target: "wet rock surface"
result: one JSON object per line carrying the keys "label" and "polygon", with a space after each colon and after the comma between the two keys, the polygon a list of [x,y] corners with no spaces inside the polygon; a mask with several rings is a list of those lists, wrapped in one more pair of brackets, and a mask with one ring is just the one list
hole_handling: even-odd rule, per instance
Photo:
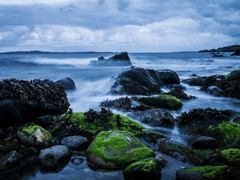
{"label": "wet rock surface", "polygon": [[41,150],[39,157],[39,160],[41,164],[42,168],[51,170],[60,168],[60,167],[65,165],[70,159],[70,155],[71,155],[70,151],[66,146],[62,145],[56,145],[58,146],[53,146],[49,148]]}
{"label": "wet rock surface", "polygon": [[5,126],[19,124],[23,123],[27,121],[32,120],[40,116],[51,114],[61,114],[67,111],[69,104],[66,95],[64,91],[61,87],[57,86],[52,82],[47,80],[41,81],[43,80],[34,80],[28,81],[12,79],[10,80],[4,80],[0,82],[0,113],[0,122],[1,126]]}
{"label": "wet rock surface", "polygon": [[82,136],[69,136],[67,137],[66,137],[61,140],[61,144],[62,144],[68,147],[69,149],[74,150],[78,150],[83,149],[86,144],[87,144],[88,140],[88,139]]}
{"label": "wet rock surface", "polygon": [[237,69],[224,76],[225,75],[215,75],[207,77],[202,77],[192,78],[185,80],[183,80],[183,82],[193,86],[201,86],[201,90],[214,95],[218,96],[222,96],[236,98],[240,98],[240,96],[238,92],[240,91],[240,70]]}
{"label": "wet rock surface", "polygon": [[210,125],[216,125],[221,123],[222,122],[229,121],[232,116],[234,113],[234,112],[226,110],[224,111],[209,108],[203,109],[199,108],[201,109],[194,109],[186,113],[182,113],[181,116],[178,117],[177,122],[178,120],[178,125],[181,131],[185,133],[196,134],[205,135],[209,134],[207,130]]}
{"label": "wet rock surface", "polygon": [[174,125],[174,118],[169,111],[168,111],[161,109],[153,109],[151,110],[139,111],[133,112],[128,115],[130,117],[146,124],[155,127],[155,126],[166,127],[173,127]]}
{"label": "wet rock surface", "polygon": [[150,69],[137,68],[133,68],[131,69],[126,71],[122,73],[116,78],[116,82],[114,84],[111,89],[111,93],[114,94],[120,94],[141,95],[146,95],[157,94],[161,92],[161,87],[165,85],[178,84],[180,83],[180,80],[176,72],[169,70],[164,70],[158,71]]}
{"label": "wet rock surface", "polygon": [[76,87],[75,83],[71,78],[67,77],[66,78],[55,81],[57,82],[54,83],[62,87],[66,90],[72,90],[76,89]]}

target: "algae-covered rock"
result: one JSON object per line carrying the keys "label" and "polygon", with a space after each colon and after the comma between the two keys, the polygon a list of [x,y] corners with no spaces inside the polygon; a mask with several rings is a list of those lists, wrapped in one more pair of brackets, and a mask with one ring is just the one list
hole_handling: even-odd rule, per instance
{"label": "algae-covered rock", "polygon": [[77,123],[82,131],[85,131],[94,135],[95,135],[102,131],[113,130],[121,130],[128,131],[132,133],[137,136],[143,136],[149,133],[151,131],[147,131],[143,126],[136,122],[132,119],[126,116],[113,114],[109,112],[105,112],[107,111],[103,109],[99,112],[92,110],[91,110],[85,113],[80,112],[76,113],[73,113],[67,116],[66,118]]}
{"label": "algae-covered rock", "polygon": [[165,94],[161,94],[161,95],[154,97],[148,97],[140,98],[139,101],[145,105],[156,108],[163,108],[173,110],[177,110],[177,109],[181,108],[182,104],[181,100],[177,98],[174,96]]}
{"label": "algae-covered rock", "polygon": [[19,139],[25,144],[31,146],[42,147],[50,145],[52,141],[52,136],[50,132],[49,132],[45,129],[40,126],[32,124],[28,125],[26,125],[20,129],[17,133]]}
{"label": "algae-covered rock", "polygon": [[130,164],[128,167],[124,169],[124,176],[126,180],[146,179],[157,180],[161,179],[161,170],[165,165],[165,163],[159,164],[161,163],[154,158],[152,157]]}
{"label": "algae-covered rock", "polygon": [[92,166],[96,168],[105,169],[120,169],[124,168],[130,164],[137,161],[150,157],[154,157],[154,152],[143,144],[131,133],[124,131],[111,130],[102,132],[96,136],[95,140],[92,142],[87,151],[87,155],[88,163]]}
{"label": "algae-covered rock", "polygon": [[235,147],[240,148],[240,124],[231,122],[224,122],[220,124],[219,124],[216,126],[211,126],[208,128],[211,133],[215,136],[215,138],[219,139],[222,144],[223,145],[227,147]]}
{"label": "algae-covered rock", "polygon": [[233,166],[237,166],[239,169],[240,163],[240,149],[232,148],[228,149],[225,149],[220,152],[220,155],[222,159],[223,159],[225,163],[231,166],[231,165]]}
{"label": "algae-covered rock", "polygon": [[240,69],[236,69],[238,70],[234,70],[225,76],[225,78],[227,81],[238,80],[239,82],[240,78]]}
{"label": "algae-covered rock", "polygon": [[181,169],[176,172],[176,179],[179,180],[225,180],[229,175],[229,170],[227,166],[199,166],[195,167],[190,167]]}

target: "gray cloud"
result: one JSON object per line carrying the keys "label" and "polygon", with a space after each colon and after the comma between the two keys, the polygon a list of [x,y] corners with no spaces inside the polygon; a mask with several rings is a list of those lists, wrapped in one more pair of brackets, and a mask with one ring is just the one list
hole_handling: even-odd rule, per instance
{"label": "gray cloud", "polygon": [[74,50],[87,50],[106,51],[117,50],[140,51],[166,51],[189,50],[195,50],[203,48],[208,48],[231,44],[240,43],[240,5],[237,0],[204,0],[200,1],[194,0],[92,0],[38,0],[40,1],[26,0],[21,1],[13,0],[9,0],[5,2],[0,2],[0,51],[7,49],[32,48],[55,50],[68,49],[69,51]]}

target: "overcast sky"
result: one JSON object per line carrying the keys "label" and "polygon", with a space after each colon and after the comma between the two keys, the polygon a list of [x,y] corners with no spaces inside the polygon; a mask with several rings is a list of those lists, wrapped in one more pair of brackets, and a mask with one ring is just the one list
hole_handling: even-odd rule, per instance
{"label": "overcast sky", "polygon": [[143,51],[156,51],[160,52],[167,51],[181,51],[196,50],[235,44],[240,44],[240,4],[239,0],[0,0],[0,51],[29,50],[68,51]]}

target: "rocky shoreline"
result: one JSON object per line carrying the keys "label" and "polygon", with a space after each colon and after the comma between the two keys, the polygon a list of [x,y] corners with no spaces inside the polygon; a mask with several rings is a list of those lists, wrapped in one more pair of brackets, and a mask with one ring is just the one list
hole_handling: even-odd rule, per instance
{"label": "rocky shoreline", "polygon": [[[182,162],[187,162],[192,166],[180,169],[176,173],[176,180],[215,179],[239,179],[240,151],[240,135],[239,112],[225,110],[225,111],[209,108],[205,109],[197,108],[183,113],[177,117],[173,116],[173,111],[180,109],[185,102],[197,98],[185,93],[185,89],[177,73],[171,70],[157,70],[131,67],[117,77],[110,91],[110,94],[127,95],[114,100],[107,100],[101,103],[101,109],[97,110],[90,109],[86,112],[72,112],[65,91],[77,88],[73,80],[68,78],[55,82],[47,80],[34,80],[28,81],[12,79],[4,80],[0,82],[0,179],[17,179],[21,177],[23,172],[37,166],[44,172],[55,172],[60,170],[72,161],[80,166],[85,160],[91,168],[111,171],[120,170],[126,180],[141,179],[161,179],[161,172],[168,162],[158,152],[166,154]],[[239,99],[240,70],[235,70],[226,75],[216,75],[208,77],[196,77],[182,81],[191,85],[200,86],[202,91],[218,96],[222,96]],[[189,137],[186,144],[181,144],[172,140],[167,136],[147,128],[138,122],[146,124],[152,127],[166,127],[170,129],[176,127],[185,135]],[[119,110],[128,114],[128,116],[113,113],[110,109]],[[72,158],[79,155],[83,156],[86,160]],[[166,86],[170,91],[164,91]]]}

